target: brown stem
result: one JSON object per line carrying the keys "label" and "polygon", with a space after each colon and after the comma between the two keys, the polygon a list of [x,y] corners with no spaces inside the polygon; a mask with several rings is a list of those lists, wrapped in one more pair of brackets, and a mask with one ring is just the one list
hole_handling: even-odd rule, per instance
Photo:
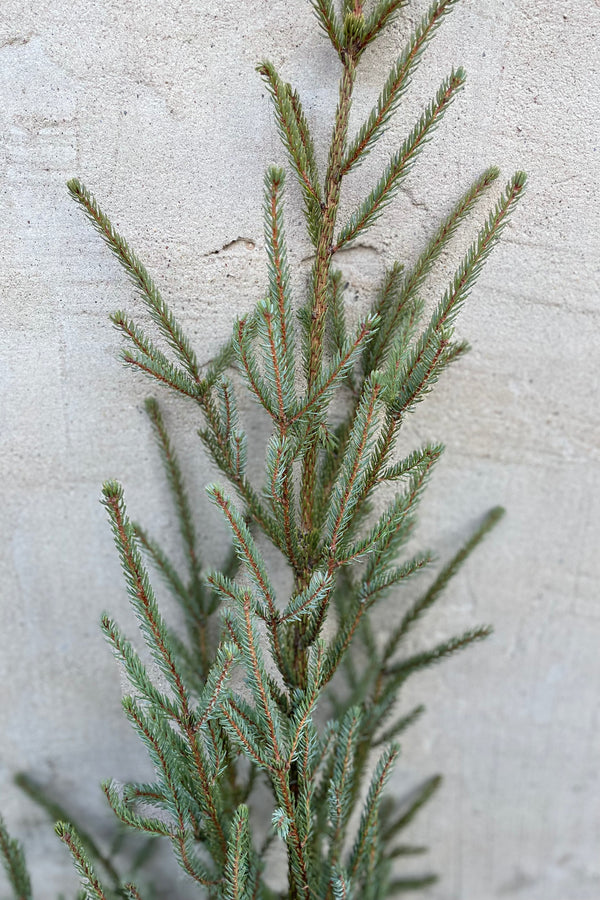
{"label": "brown stem", "polygon": [[[355,73],[355,59],[344,52],[343,57],[344,68],[340,85],[340,95],[330,150],[328,167],[325,185],[325,197],[322,222],[313,271],[313,292],[309,341],[308,394],[312,392],[320,377],[322,366],[324,330],[327,308],[327,299],[333,243],[333,238],[341,192],[341,170],[346,143],[348,124]],[[318,447],[314,442],[306,453],[304,461],[301,501],[304,532],[309,535],[312,525]]]}

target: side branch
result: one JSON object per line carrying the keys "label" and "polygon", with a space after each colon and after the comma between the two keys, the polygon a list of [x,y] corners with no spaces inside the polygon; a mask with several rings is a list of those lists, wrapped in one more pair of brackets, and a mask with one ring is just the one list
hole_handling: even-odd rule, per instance
{"label": "side branch", "polygon": [[201,382],[198,364],[195,353],[144,266],[122,236],[115,230],[107,216],[102,212],[95,199],[78,179],[73,179],[68,182],[69,190],[74,199],[83,207],[89,219],[113,252],[139,291],[153,318],[169,344],[197,384]]}
{"label": "side branch", "polygon": [[402,147],[392,158],[379,182],[351,217],[349,221],[342,229],[333,248],[332,253],[336,252],[354,239],[374,222],[394,196],[402,179],[408,172],[417,155],[427,141],[433,129],[437,124],[463,84],[465,79],[464,71],[459,68],[443,82],[434,100],[423,115]]}

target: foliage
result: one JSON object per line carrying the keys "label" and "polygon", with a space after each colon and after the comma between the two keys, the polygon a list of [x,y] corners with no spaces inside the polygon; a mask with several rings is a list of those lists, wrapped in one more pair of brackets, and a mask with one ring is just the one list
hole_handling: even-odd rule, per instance
{"label": "foliage", "polygon": [[[341,63],[339,98],[324,177],[320,173],[309,125],[298,94],[267,61],[258,67],[271,95],[281,138],[300,188],[314,260],[303,303],[293,298],[284,225],[285,171],[272,166],[265,176],[264,209],[268,275],[266,293],[252,314],[235,322],[231,339],[212,363],[204,367],[148,272],[85,187],[74,178],[68,188],[128,274],[166,349],[123,311],[112,320],[125,339],[124,363],[194,403],[205,420],[199,436],[228,488],[217,482],[206,490],[231,532],[232,548],[228,563],[219,571],[204,568],[183,475],[157,401],[146,401],[177,515],[187,567],[181,572],[153,536],[129,518],[120,484],[106,483],[103,494],[132,605],[162,681],[153,680],[134,646],[111,616],[102,616],[102,628],[132,687],[123,709],[147,750],[156,772],[152,783],[104,784],[105,794],[118,819],[138,832],[167,841],[200,896],[230,900],[273,897],[378,900],[432,883],[433,875],[398,877],[397,860],[424,850],[397,841],[440,782],[436,775],[395,805],[384,791],[400,749],[396,740],[424,711],[395,711],[400,690],[410,676],[490,634],[489,627],[479,627],[407,656],[405,638],[438,600],[446,584],[502,514],[492,509],[467,543],[412,603],[406,600],[382,648],[378,643],[370,619],[381,599],[419,575],[432,561],[431,553],[408,554],[420,498],[443,447],[429,444],[399,460],[393,455],[402,424],[443,373],[468,347],[454,337],[455,320],[525,186],[523,173],[512,176],[428,320],[419,294],[425,279],[473,207],[495,185],[499,172],[491,167],[459,198],[410,269],[395,261],[384,275],[374,305],[355,328],[347,325],[341,273],[335,268],[335,253],[366,233],[392,200],[465,81],[463,69],[450,72],[366,196],[345,221],[338,221],[342,183],[380,140],[430,40],[458,0],[435,0],[390,71],[375,107],[353,138],[347,132],[357,67],[365,50],[397,15],[405,0],[345,1],[337,12],[330,0],[312,0],[316,17]],[[239,382],[228,375],[231,366],[272,421],[263,486],[255,488],[247,475],[247,438],[236,407]],[[108,900],[116,887],[105,888],[92,863],[92,843],[62,821],[56,830],[73,855],[85,897]],[[158,573],[184,611],[187,635],[176,634],[159,610],[147,567]],[[15,897],[32,895],[21,851],[1,827],[1,846]],[[291,596],[279,598],[258,538],[266,538],[283,558],[294,580]],[[269,885],[264,850],[279,840],[288,860],[288,889],[278,894]],[[263,846],[255,787],[268,785],[272,820]],[[396,488],[392,498],[376,516],[372,502],[379,488]],[[133,884],[116,884],[119,896],[142,897]]]}

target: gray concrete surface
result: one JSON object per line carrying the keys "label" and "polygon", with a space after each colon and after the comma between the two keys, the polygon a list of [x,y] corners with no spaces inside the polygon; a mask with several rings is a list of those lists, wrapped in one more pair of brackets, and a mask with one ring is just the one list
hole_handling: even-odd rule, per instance
{"label": "gray concrete surface", "polygon": [[[0,18],[1,375],[0,636],[0,805],[12,830],[26,842],[38,899],[75,885],[68,861],[42,814],[11,786],[15,770],[34,772],[105,838],[111,825],[96,783],[102,778],[148,775],[148,763],[119,711],[120,677],[96,623],[106,607],[132,630],[118,565],[98,496],[103,478],[120,477],[134,514],[168,535],[174,524],[141,405],[149,386],[119,367],[118,338],[106,318],[116,308],[138,309],[120,269],[67,196],[64,181],[75,173],[86,182],[139,252],[192,335],[201,359],[210,359],[236,313],[251,308],[265,284],[261,199],[263,169],[283,157],[265,91],[253,67],[265,55],[298,85],[322,149],[336,100],[336,64],[312,21],[308,1],[104,0],[5,0]],[[446,441],[447,451],[423,505],[421,538],[444,555],[456,547],[483,510],[499,501],[508,508],[507,519],[460,576],[418,637],[430,643],[474,622],[494,622],[497,633],[489,643],[413,682],[405,702],[426,700],[429,715],[407,736],[393,785],[398,794],[434,770],[445,773],[445,788],[414,827],[413,838],[431,844],[431,865],[443,874],[431,900],[596,900],[600,896],[599,693],[600,663],[600,462],[598,413],[600,274],[598,183],[600,174],[600,3],[596,0],[463,0],[428,55],[384,144],[355,178],[344,200],[349,209],[452,64],[465,64],[469,83],[410,177],[396,205],[382,218],[365,245],[344,255],[355,310],[366,308],[373,278],[395,257],[410,262],[458,193],[489,163],[530,172],[529,191],[465,310],[459,330],[475,347],[411,419],[405,444],[431,437]],[[164,400],[192,485],[207,559],[218,562],[221,531],[201,489],[211,473],[196,439],[194,413],[185,404]],[[418,0],[361,67],[352,122],[356,125],[369,108],[408,26],[426,4]],[[288,207],[289,237],[298,286],[307,267],[298,193],[291,190]],[[432,278],[430,299],[440,290],[475,226],[462,232]]]}

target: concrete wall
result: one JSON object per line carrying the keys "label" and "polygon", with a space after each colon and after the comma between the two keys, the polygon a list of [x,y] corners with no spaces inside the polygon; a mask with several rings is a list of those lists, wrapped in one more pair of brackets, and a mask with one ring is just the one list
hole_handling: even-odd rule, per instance
{"label": "concrete wall", "polygon": [[[27,844],[38,899],[75,885],[68,861],[42,814],[13,788],[10,777],[18,769],[30,770],[106,838],[112,824],[96,784],[104,777],[132,778],[150,774],[145,757],[119,711],[120,677],[96,623],[106,607],[132,630],[118,564],[98,496],[103,478],[120,477],[133,512],[160,533],[172,534],[173,518],[141,405],[149,386],[121,368],[108,313],[119,307],[138,310],[123,274],[66,194],[65,179],[76,174],[85,181],[141,255],[192,336],[202,361],[212,356],[236,314],[251,308],[265,284],[261,213],[262,170],[283,157],[266,94],[253,66],[266,55],[299,87],[320,147],[325,145],[336,100],[336,63],[312,20],[308,0],[110,1],[6,0],[0,25],[1,207],[1,454],[0,803],[10,827]],[[597,0],[463,0],[432,48],[381,148],[353,180],[343,208],[350,209],[452,64],[465,64],[469,83],[389,210],[362,247],[343,255],[354,310],[366,309],[373,280],[393,257],[410,262],[458,193],[489,163],[530,172],[530,188],[462,316],[459,332],[475,349],[443,382],[406,428],[406,446],[430,438],[445,440],[448,449],[423,505],[421,539],[444,555],[453,551],[486,508],[500,501],[509,509],[506,520],[457,580],[417,637],[426,645],[476,622],[494,622],[497,632],[489,643],[415,681],[405,702],[426,700],[428,717],[407,736],[393,787],[399,793],[435,770],[445,773],[445,788],[414,827],[413,838],[432,844],[431,865],[444,875],[431,900],[596,900],[600,894],[599,718],[600,575],[600,466],[598,414],[600,275],[599,144],[600,4]],[[212,474],[194,435],[198,422],[188,405],[164,399],[191,483],[207,559],[218,563],[222,531],[201,487]],[[387,36],[366,58],[358,81],[352,125],[368,111],[409,23],[427,4],[416,0]],[[289,237],[298,286],[309,265],[297,191],[292,189],[288,206]],[[479,213],[435,271],[430,297],[440,290],[481,218]]]}

